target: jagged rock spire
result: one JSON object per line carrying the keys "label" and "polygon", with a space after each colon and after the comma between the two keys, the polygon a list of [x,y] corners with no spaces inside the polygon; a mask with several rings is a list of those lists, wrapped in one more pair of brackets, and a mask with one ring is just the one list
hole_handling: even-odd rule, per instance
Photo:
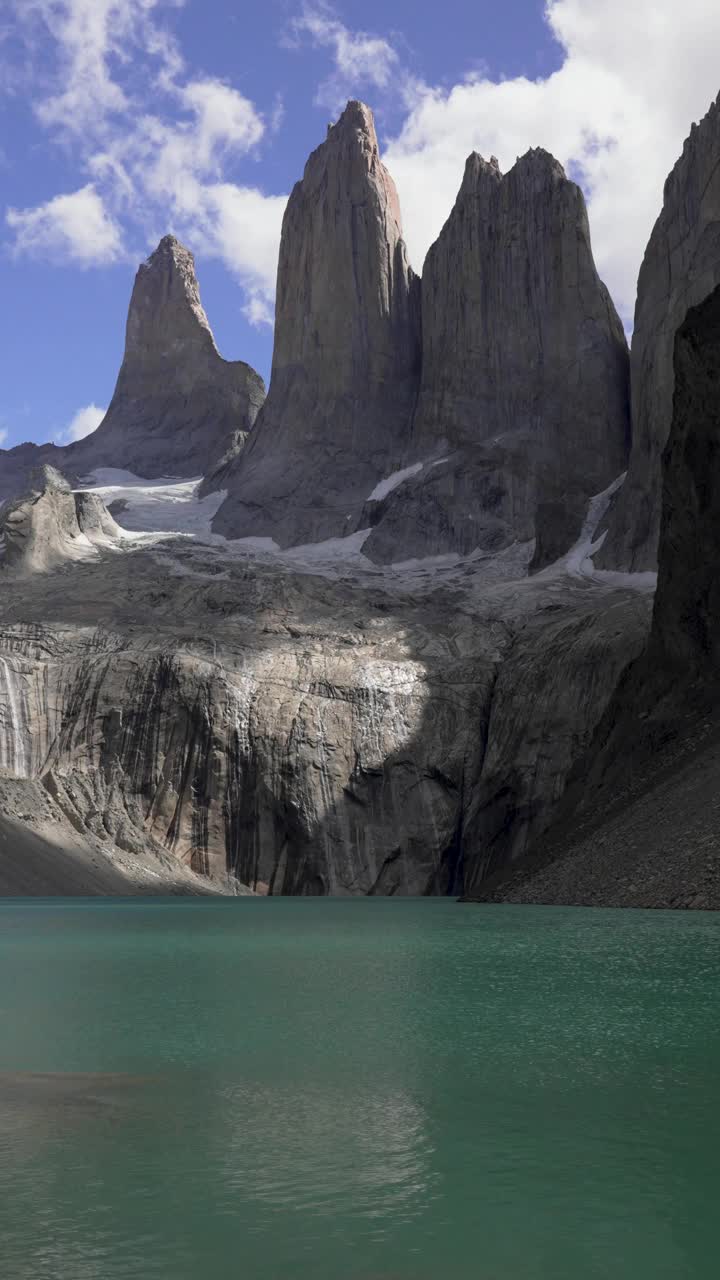
{"label": "jagged rock spire", "polygon": [[364,498],[396,462],[405,446],[416,395],[420,356],[418,283],[407,262],[396,187],[380,159],[372,113],[364,104],[351,100],[323,143],[309,157],[302,180],[293,188],[284,217],[278,272],[275,342],[270,392],[249,446],[240,459],[227,501],[215,525],[220,531],[236,535],[267,534],[286,544],[335,536],[352,530]]}
{"label": "jagged rock spire", "polygon": [[148,477],[163,475],[202,475],[234,447],[240,434],[250,430],[264,397],[264,382],[244,361],[226,362],[219,354],[202,304],[192,254],[173,236],[166,236],[137,273],[128,312],[125,354],[107,416],[95,433],[68,451],[68,460],[78,470],[99,466],[122,467]]}
{"label": "jagged rock spire", "polygon": [[167,235],[137,272],[128,312],[125,353],[109,409],[97,431],[70,446],[24,445],[4,454],[0,468],[0,498],[23,493],[34,467],[47,462],[75,481],[98,467],[122,468],[148,478],[160,476],[201,477],[217,470],[221,460],[238,454],[264,400],[265,390],[262,378],[244,361],[226,362],[219,354],[201,301],[193,256],[174,236]]}
{"label": "jagged rock spire", "polygon": [[549,152],[535,148],[519,159],[504,177],[495,158],[488,162],[475,152],[469,156],[455,206],[425,261],[422,282],[423,363],[421,391],[413,428],[413,446],[419,460],[444,458],[442,465],[427,467],[393,491],[364,551],[378,559],[499,548],[512,541],[538,539],[537,565],[568,548],[579,528],[589,496],[604,489],[625,467],[628,442],[628,353],[622,325],[594,266],[584,196]]}
{"label": "jagged rock spire", "polygon": [[172,235],[165,235],[155,250],[137,271],[127,319],[124,365],[135,360],[143,362],[152,359],[174,360],[181,349],[217,350],[209,323],[201,302],[193,255]]}

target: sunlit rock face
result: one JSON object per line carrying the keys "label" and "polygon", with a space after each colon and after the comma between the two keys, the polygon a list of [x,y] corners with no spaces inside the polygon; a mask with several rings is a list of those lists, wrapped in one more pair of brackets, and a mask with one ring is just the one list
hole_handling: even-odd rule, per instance
{"label": "sunlit rock face", "polygon": [[165,475],[201,477],[239,451],[264,400],[265,390],[261,377],[243,361],[226,362],[219,354],[202,304],[192,254],[172,236],[166,236],[137,273],[128,313],[124,357],[108,412],[96,432],[70,445],[24,445],[0,453],[0,499],[23,493],[34,468],[47,462],[75,483],[98,466],[120,468],[148,478]]}
{"label": "sunlit rock face", "polygon": [[662,496],[662,456],[672,420],[674,378],[673,355],[675,336],[689,308],[701,303],[720,282],[720,99],[698,125],[693,125],[682,154],[665,183],[663,206],[648,244],[639,277],[631,358],[633,444],[627,478],[609,523],[608,537],[597,561],[600,567],[640,571],[656,568]]}
{"label": "sunlit rock face", "polygon": [[569,547],[577,535],[589,496],[603,490],[625,468],[629,438],[628,353],[622,325],[594,266],[584,197],[551,155],[539,149],[526,153],[504,177],[496,163],[471,154],[453,211],[425,261],[422,279],[423,355],[421,389],[412,432],[412,453],[427,464],[390,494],[380,510],[372,513],[376,526],[365,550],[378,561],[453,551],[496,550],[514,540],[539,539],[538,569]]}
{"label": "sunlit rock face", "polygon": [[407,263],[396,187],[380,160],[372,112],[360,102],[350,102],[322,144],[310,155],[302,180],[293,188],[283,223],[278,276],[274,354],[269,394],[254,431],[229,481],[230,493],[214,524],[215,530],[230,536],[272,536],[282,547],[342,535],[355,530],[363,503],[377,482],[396,467],[407,444],[417,392],[420,360],[420,285]]}
{"label": "sunlit rock face", "polygon": [[34,473],[32,487],[24,497],[0,506],[0,582],[10,574],[21,577],[58,568],[68,560],[79,559],[96,553],[98,546],[120,539],[121,531],[107,511],[99,495],[83,492],[73,493],[65,479],[52,466],[44,465]]}

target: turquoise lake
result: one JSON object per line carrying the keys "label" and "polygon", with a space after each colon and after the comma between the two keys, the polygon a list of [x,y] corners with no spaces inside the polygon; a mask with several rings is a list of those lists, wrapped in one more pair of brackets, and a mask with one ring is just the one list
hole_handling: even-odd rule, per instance
{"label": "turquoise lake", "polygon": [[709,915],[461,905],[445,900],[234,899],[0,902],[0,1272],[5,1280],[501,1280],[714,1280],[718,1273],[717,1227],[720,1168],[720,917]]}

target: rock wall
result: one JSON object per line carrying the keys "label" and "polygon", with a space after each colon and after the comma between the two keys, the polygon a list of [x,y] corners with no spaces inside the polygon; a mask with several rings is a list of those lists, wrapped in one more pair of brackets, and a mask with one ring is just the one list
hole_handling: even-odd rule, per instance
{"label": "rock wall", "polygon": [[[218,565],[215,549],[180,545],[155,551],[141,548],[76,565],[64,580],[45,574],[7,589],[0,642],[0,775],[41,780],[54,802],[82,834],[138,855],[156,851],[222,883],[228,873],[262,893],[457,893],[505,860],[519,858],[549,825],[578,750],[590,739],[623,668],[645,638],[650,602],[630,591],[598,591],[564,578],[486,588],[466,600],[455,586],[404,599],[371,578],[363,585],[228,560]],[[97,627],[87,627],[88,601],[93,601]]]}
{"label": "rock wall", "polygon": [[[717,798],[720,781],[720,597],[716,568],[720,547],[720,287],[688,312],[675,337],[672,420],[662,459],[662,497],[657,588],[649,633],[620,677],[596,729],[569,772],[566,790],[545,841],[529,845],[529,855],[516,870],[501,861],[495,883],[475,882],[472,895],[485,899],[576,904],[717,909],[720,905],[720,862],[717,856]],[[596,672],[603,678],[608,669],[607,657],[600,655]]]}
{"label": "rock wall", "polygon": [[543,539],[536,569],[570,547],[578,533],[589,497],[604,490],[626,465],[629,436],[628,350],[621,323],[594,266],[584,195],[547,151],[528,151],[504,177],[496,162],[470,155],[454,209],[425,261],[422,279],[422,385],[412,433],[412,454],[426,464],[395,489],[374,516],[375,527],[365,549],[368,556],[381,561],[481,548],[494,551],[516,540]]}
{"label": "rock wall", "polygon": [[720,282],[720,99],[699,124],[693,126],[682,153],[666,182],[662,209],[651,236],[640,271],[631,358],[633,444],[627,479],[618,499],[609,524],[608,537],[597,561],[599,567],[642,571],[656,568],[661,506],[661,459],[671,426],[674,382],[673,355],[675,336],[689,308],[701,302]]}
{"label": "rock wall", "polygon": [[662,461],[663,485],[658,584],[650,643],[650,661],[673,672],[681,671],[684,681],[693,676],[717,681],[720,674],[720,588],[716,568],[720,554],[720,288],[716,288],[701,304],[690,309],[676,336],[674,352],[674,388],[672,424]]}
{"label": "rock wall", "polygon": [[231,536],[270,536],[283,546],[321,540],[354,531],[364,499],[383,476],[393,470],[406,445],[417,392],[420,358],[419,284],[408,265],[402,234],[399,200],[392,179],[380,161],[372,113],[360,102],[350,102],[322,145],[309,157],[302,180],[295,185],[284,216],[278,272],[274,353],[269,394],[252,437],[240,457],[230,482],[230,493],[215,521],[215,531]]}

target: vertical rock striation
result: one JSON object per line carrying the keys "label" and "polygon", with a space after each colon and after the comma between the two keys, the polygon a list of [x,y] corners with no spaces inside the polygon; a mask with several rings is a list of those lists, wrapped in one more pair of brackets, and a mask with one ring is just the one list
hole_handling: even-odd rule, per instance
{"label": "vertical rock striation", "polygon": [[407,261],[396,188],[380,160],[372,113],[362,103],[351,101],[320,147],[310,155],[302,180],[295,185],[284,216],[278,273],[274,356],[269,394],[252,437],[235,466],[228,499],[216,517],[215,530],[230,536],[269,535],[285,546],[340,535],[354,529],[364,501],[378,480],[394,468],[406,444],[418,386],[420,351],[419,285]]}
{"label": "vertical rock striation", "polygon": [[673,353],[676,332],[683,322],[689,308],[701,302],[720,282],[720,98],[698,126],[694,124],[681,155],[665,184],[663,207],[648,244],[639,277],[631,360],[633,441],[628,476],[613,511],[606,541],[596,561],[597,566],[635,571],[653,570],[656,566],[661,504],[661,459],[671,426],[674,382]]}
{"label": "vertical rock striation", "polygon": [[627,346],[619,318],[594,266],[584,197],[553,157],[540,149],[527,152],[504,177],[494,158],[488,163],[475,153],[469,157],[455,207],[425,262],[422,280],[423,356],[421,390],[413,428],[412,455],[428,464],[396,488],[376,515],[377,525],[364,549],[377,560],[484,548],[492,551],[516,539],[539,537],[536,567],[569,547],[577,534],[588,497],[604,489],[625,467],[629,435]]}

